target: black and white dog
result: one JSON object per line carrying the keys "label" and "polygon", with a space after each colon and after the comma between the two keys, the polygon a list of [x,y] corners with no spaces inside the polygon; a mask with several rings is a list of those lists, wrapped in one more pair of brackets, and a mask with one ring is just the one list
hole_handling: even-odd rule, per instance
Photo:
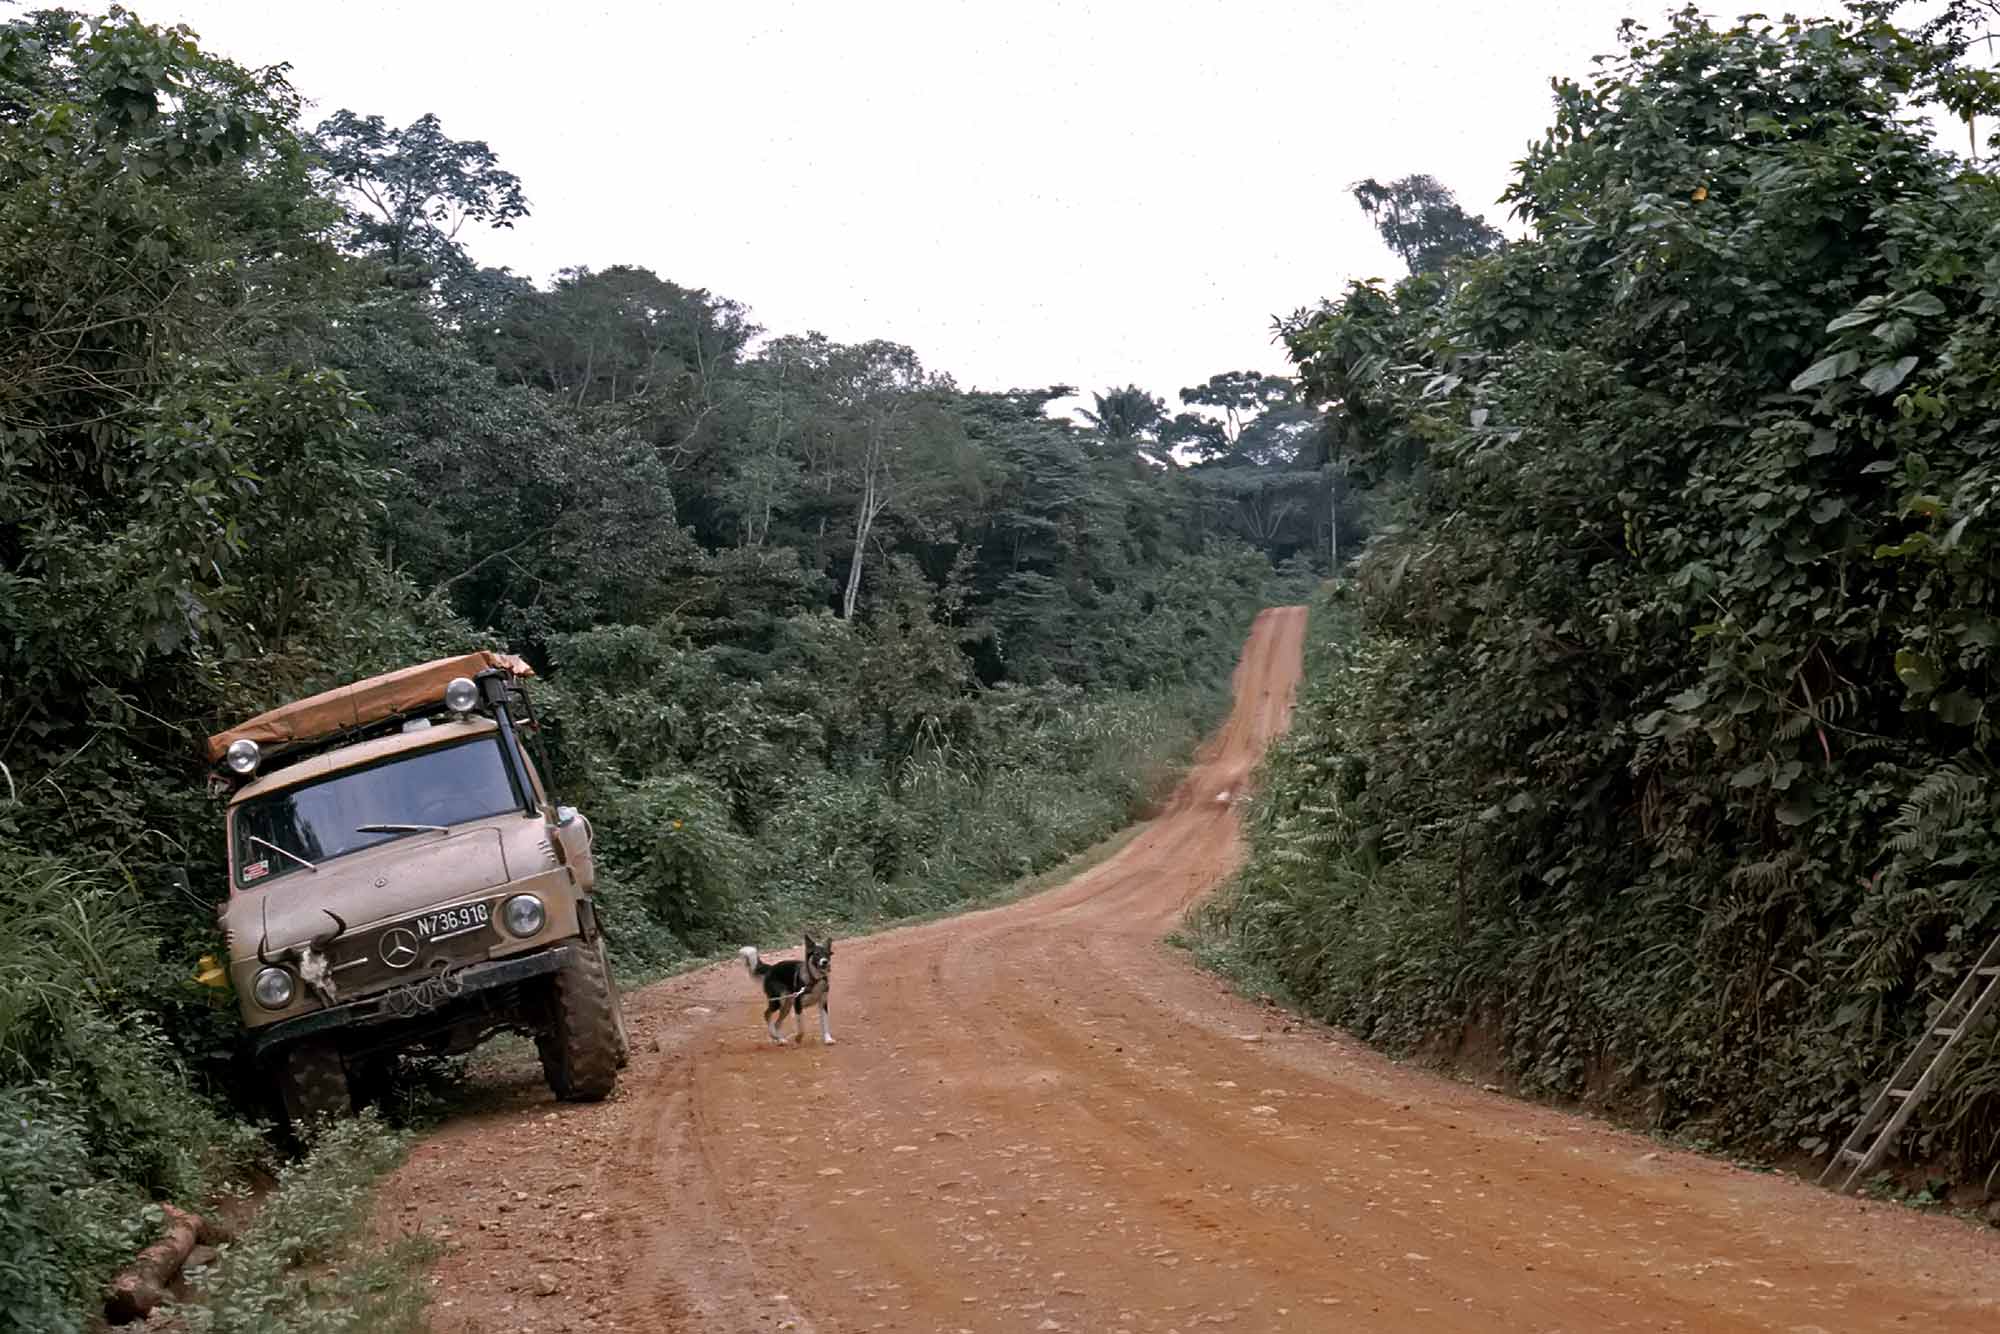
{"label": "black and white dog", "polygon": [[798,1040],[803,1041],[803,1010],[810,1006],[819,1006],[822,1044],[833,1043],[829,1022],[830,974],[833,942],[816,943],[807,933],[802,958],[771,963],[762,962],[755,946],[743,946],[738,952],[751,976],[760,980],[768,1000],[765,1013],[767,1029],[774,1041],[784,1045],[787,1040],[779,1029],[787,1014],[796,1014]]}

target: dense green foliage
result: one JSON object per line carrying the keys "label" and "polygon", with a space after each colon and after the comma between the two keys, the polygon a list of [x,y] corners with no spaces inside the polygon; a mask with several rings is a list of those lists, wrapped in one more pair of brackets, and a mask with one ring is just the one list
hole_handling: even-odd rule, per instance
{"label": "dense green foliage", "polygon": [[[1925,102],[1991,113],[1992,79],[1957,66],[1962,27],[1898,33],[1873,8],[1843,21],[1714,27],[1690,13],[1632,44],[1591,83],[1558,82],[1556,124],[1521,164],[1511,198],[1533,235],[1491,256],[1303,311],[1285,330],[1306,385],[1334,410],[1335,446],[1401,515],[1314,624],[1327,652],[1257,810],[1253,861],[1225,913],[1238,936],[1319,1012],[1398,1049],[1479,1030],[1502,1041],[1506,1067],[1531,1089],[1641,1104],[1662,1124],[1773,1152],[1826,1150],[2000,926],[1993,507],[2000,438],[2000,178],[1937,147],[1912,111]],[[1975,1175],[2000,1160],[2000,1046],[1989,1027],[1903,1147]]]}
{"label": "dense green foliage", "polygon": [[[205,794],[200,738],[289,697],[444,653],[503,643],[534,661],[557,792],[592,815],[613,947],[627,968],[661,966],[719,944],[956,905],[1056,862],[1140,810],[1215,710],[1238,639],[1283,558],[1297,575],[1313,537],[1259,510],[1249,473],[1294,469],[1311,414],[1282,380],[1223,406],[1206,455],[1235,469],[1223,487],[1175,456],[1164,418],[1084,427],[1045,411],[1066,389],[971,393],[896,344],[763,335],[738,303],[631,267],[568,270],[546,290],[472,261],[467,232],[526,218],[527,192],[483,142],[342,110],[310,132],[281,70],[247,70],[116,9],[99,19],[33,13],[0,26],[0,917],[0,1330],[75,1328],[105,1270],[152,1227],[151,1200],[199,1198],[250,1146],[224,1095],[246,1074],[233,1063],[234,1007],[193,984],[221,888],[219,809]],[[285,1257],[244,1250],[230,1271],[264,1265],[199,1327],[259,1329]]]}
{"label": "dense green foliage", "polygon": [[87,878],[55,861],[9,854],[0,865],[0,1052],[0,1327],[56,1330],[65,1314],[89,1299],[87,1276],[129,1256],[145,1239],[145,1197],[197,1198],[248,1146],[248,1131],[230,1127],[190,1084],[147,1000],[169,985],[141,900],[125,887]]}
{"label": "dense green foliage", "polygon": [[371,1114],[328,1126],[303,1158],[280,1169],[277,1182],[243,1235],[227,1246],[213,1265],[191,1275],[189,1298],[170,1307],[172,1320],[193,1334],[416,1334],[426,1327],[420,1277],[421,1262],[433,1257],[436,1243],[408,1237],[379,1250],[370,1246],[368,1222],[375,1182],[401,1158],[405,1136],[386,1130]]}

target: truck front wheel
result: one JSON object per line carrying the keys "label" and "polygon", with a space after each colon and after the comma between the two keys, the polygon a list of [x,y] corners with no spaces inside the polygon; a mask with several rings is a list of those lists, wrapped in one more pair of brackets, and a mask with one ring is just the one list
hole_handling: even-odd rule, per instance
{"label": "truck front wheel", "polygon": [[353,1111],[352,1097],[345,1068],[337,1048],[328,1043],[303,1042],[285,1051],[279,1058],[275,1073],[286,1118],[295,1133],[302,1131],[311,1123],[348,1115]]}
{"label": "truck front wheel", "polygon": [[611,971],[604,939],[600,934],[596,946],[600,963],[607,979],[616,1031],[616,1065],[620,1071],[628,1067],[630,1059],[630,1040],[622,1004],[622,993]]}
{"label": "truck front wheel", "polygon": [[599,950],[579,944],[569,947],[564,965],[549,979],[547,1021],[536,1041],[548,1087],[558,1098],[570,1101],[597,1101],[607,1096],[616,1086],[619,1048],[616,1003],[609,974]]}

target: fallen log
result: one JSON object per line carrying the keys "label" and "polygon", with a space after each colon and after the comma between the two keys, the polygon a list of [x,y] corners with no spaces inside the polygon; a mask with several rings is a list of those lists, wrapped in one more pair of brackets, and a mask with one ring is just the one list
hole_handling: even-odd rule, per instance
{"label": "fallen log", "polygon": [[165,1235],[144,1250],[111,1283],[104,1308],[110,1324],[124,1324],[143,1319],[168,1297],[168,1290],[178,1276],[191,1251],[209,1229],[202,1218],[169,1204],[162,1206],[167,1225]]}

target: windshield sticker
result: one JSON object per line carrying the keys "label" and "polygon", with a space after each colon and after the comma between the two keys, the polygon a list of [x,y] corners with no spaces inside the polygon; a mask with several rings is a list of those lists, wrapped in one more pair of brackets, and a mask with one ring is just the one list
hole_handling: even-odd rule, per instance
{"label": "windshield sticker", "polygon": [[245,864],[241,877],[245,882],[257,880],[265,876],[269,870],[269,859],[265,859]]}

